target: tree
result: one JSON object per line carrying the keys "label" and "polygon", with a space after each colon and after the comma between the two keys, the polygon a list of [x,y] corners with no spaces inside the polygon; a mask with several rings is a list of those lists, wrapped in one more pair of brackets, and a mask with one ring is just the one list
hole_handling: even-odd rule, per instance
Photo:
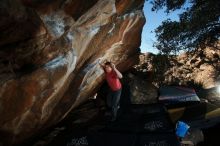
{"label": "tree", "polygon": [[[165,7],[167,13],[171,13],[171,12],[184,7],[183,13],[179,15],[179,21],[171,21],[170,19],[163,21],[161,25],[155,30],[157,41],[154,46],[162,52],[168,54],[172,52],[175,53],[181,50],[190,50],[207,47],[207,46],[214,47],[219,50],[218,46],[220,34],[220,0],[145,0],[149,1],[153,4],[152,11],[156,11]],[[185,5],[187,2],[187,6]]]}

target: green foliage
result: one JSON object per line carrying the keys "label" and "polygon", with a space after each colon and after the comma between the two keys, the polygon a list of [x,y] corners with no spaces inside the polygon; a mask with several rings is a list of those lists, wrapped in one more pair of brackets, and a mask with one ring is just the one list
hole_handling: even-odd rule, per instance
{"label": "green foliage", "polygon": [[189,3],[184,7],[186,11],[179,15],[180,21],[175,21],[167,20],[163,21],[161,25],[155,30],[157,39],[158,42],[153,45],[162,52],[167,54],[179,52],[181,50],[190,50],[198,48],[201,48],[209,46],[218,48],[216,46],[219,40],[220,34],[220,1],[218,0],[160,0],[147,0],[153,4],[152,11],[156,11],[165,7],[168,14],[177,9],[183,8],[184,4],[187,2]]}

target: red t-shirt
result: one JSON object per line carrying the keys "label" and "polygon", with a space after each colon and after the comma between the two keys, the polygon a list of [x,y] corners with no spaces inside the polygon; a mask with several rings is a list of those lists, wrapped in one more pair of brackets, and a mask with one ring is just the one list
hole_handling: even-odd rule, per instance
{"label": "red t-shirt", "polygon": [[121,89],[122,86],[120,81],[115,71],[111,71],[110,73],[106,73],[106,79],[109,86],[110,86],[111,90],[116,91],[120,89]]}

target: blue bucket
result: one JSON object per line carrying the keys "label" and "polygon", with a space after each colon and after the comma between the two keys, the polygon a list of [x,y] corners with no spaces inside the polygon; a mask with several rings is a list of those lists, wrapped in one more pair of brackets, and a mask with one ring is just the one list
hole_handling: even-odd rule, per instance
{"label": "blue bucket", "polygon": [[188,129],[191,127],[185,123],[181,121],[178,121],[176,125],[176,134],[177,136],[182,138],[185,137],[185,134],[186,136]]}

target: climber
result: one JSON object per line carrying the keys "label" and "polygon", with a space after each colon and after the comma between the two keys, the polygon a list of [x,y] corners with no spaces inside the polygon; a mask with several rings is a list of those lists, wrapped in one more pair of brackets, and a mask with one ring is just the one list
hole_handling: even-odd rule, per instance
{"label": "climber", "polygon": [[122,89],[122,85],[119,79],[123,78],[122,77],[122,75],[115,66],[112,62],[107,61],[103,66],[101,63],[99,63],[100,65],[103,69],[105,73],[105,77],[109,87],[109,92],[107,98],[107,104],[109,108],[111,108],[112,117],[111,121],[115,121],[117,117],[117,112],[120,106],[120,98]]}

